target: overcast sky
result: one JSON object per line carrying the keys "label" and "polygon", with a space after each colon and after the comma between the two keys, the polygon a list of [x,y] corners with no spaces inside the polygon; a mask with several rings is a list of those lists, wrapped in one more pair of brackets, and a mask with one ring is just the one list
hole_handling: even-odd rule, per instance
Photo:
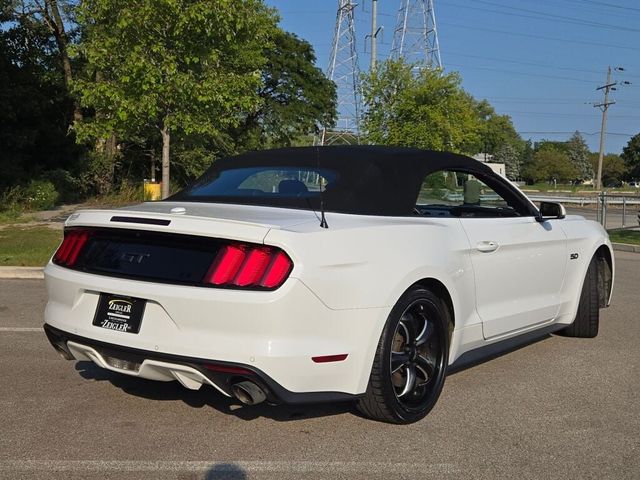
{"label": "overcast sky", "polygon": [[[602,94],[595,89],[605,83],[607,66],[622,66],[626,71],[615,73],[614,80],[633,82],[613,93],[617,103],[609,109],[608,131],[606,151],[619,154],[631,135],[640,133],[640,1],[633,0],[434,0],[439,41],[443,65],[447,71],[459,71],[462,75],[464,88],[476,98],[487,98],[499,113],[510,115],[523,138],[565,140],[576,130],[582,132],[592,150],[598,151],[601,114],[591,103],[602,100]],[[282,27],[311,42],[316,50],[319,67],[326,71],[335,23],[338,0],[265,0],[280,11]],[[379,60],[387,57],[391,44],[400,0],[378,0],[378,24],[384,27],[384,41],[379,46]],[[367,69],[369,64],[369,48],[364,42],[364,36],[369,33],[371,18],[371,0],[360,0],[355,12],[360,69]]]}

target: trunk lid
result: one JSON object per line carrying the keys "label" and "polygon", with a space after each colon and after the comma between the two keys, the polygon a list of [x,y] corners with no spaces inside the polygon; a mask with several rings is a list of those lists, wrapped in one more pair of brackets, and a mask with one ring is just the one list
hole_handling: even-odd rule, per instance
{"label": "trunk lid", "polygon": [[270,229],[287,229],[295,225],[318,221],[313,211],[242,205],[197,203],[191,202],[149,202],[143,204],[110,210],[81,210],[71,215],[64,225],[68,227],[81,226],[116,228],[176,233],[227,239],[257,243],[261,243]]}
{"label": "trunk lid", "polygon": [[[154,204],[145,204],[114,210],[83,210],[72,214],[65,224],[69,238],[64,237],[69,247],[62,246],[59,251],[67,254],[56,254],[53,263],[88,273],[157,282],[190,285],[202,285],[208,277],[209,269],[219,262],[217,255],[225,252],[220,249],[233,242],[239,242],[251,250],[251,245],[261,244],[269,231],[317,220],[313,212],[239,205],[213,205],[163,202]],[[274,248],[268,248],[266,252],[272,252]]]}

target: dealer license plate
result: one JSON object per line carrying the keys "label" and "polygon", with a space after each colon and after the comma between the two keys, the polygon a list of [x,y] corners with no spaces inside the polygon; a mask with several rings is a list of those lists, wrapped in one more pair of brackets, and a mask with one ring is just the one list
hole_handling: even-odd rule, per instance
{"label": "dealer license plate", "polygon": [[101,293],[94,319],[92,323],[94,326],[117,331],[137,334],[139,331],[146,304],[146,300],[137,298]]}

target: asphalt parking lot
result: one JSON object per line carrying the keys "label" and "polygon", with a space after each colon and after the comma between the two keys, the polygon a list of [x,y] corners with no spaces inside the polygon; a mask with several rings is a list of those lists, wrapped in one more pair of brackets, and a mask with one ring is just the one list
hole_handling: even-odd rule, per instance
{"label": "asphalt parking lot", "polygon": [[0,280],[0,478],[152,478],[203,479],[392,478],[396,479],[465,478],[503,478],[640,479],[640,255],[617,252],[617,274],[613,305],[602,312],[600,335],[591,341],[548,335],[500,356],[457,371],[448,378],[440,401],[427,419],[410,426],[392,426],[360,418],[348,404],[295,407],[243,407],[207,388],[193,393],[175,383],[155,383],[104,371],[87,362],[74,363],[62,360],[49,345],[41,329],[45,296],[42,280]]}

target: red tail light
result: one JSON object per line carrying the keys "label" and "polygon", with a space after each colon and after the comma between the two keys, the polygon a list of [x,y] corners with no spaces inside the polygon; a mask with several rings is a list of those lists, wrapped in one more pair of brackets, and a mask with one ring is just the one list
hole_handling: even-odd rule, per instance
{"label": "red tail light", "polygon": [[53,258],[54,263],[64,266],[73,266],[77,260],[89,237],[90,232],[86,230],[72,230],[65,232],[64,240],[56,252]]}
{"label": "red tail light", "polygon": [[212,263],[204,279],[205,283],[209,283],[217,285],[222,285],[230,282],[234,279],[244,260],[246,255],[244,246],[227,245],[222,248]]}
{"label": "red tail light", "polygon": [[284,252],[274,247],[255,246],[243,244],[232,244],[224,247],[219,251],[204,278],[205,283],[221,286],[238,287],[261,287],[272,289],[279,287],[287,278],[293,266],[292,262]]}
{"label": "red tail light", "polygon": [[269,270],[265,273],[260,282],[260,285],[267,288],[273,288],[281,283],[287,276],[292,266],[291,260],[289,258],[284,252],[278,251],[273,257]]}
{"label": "red tail light", "polygon": [[259,280],[263,277],[271,259],[269,249],[254,248],[249,253],[238,274],[234,280],[234,284],[243,287],[257,284]]}

